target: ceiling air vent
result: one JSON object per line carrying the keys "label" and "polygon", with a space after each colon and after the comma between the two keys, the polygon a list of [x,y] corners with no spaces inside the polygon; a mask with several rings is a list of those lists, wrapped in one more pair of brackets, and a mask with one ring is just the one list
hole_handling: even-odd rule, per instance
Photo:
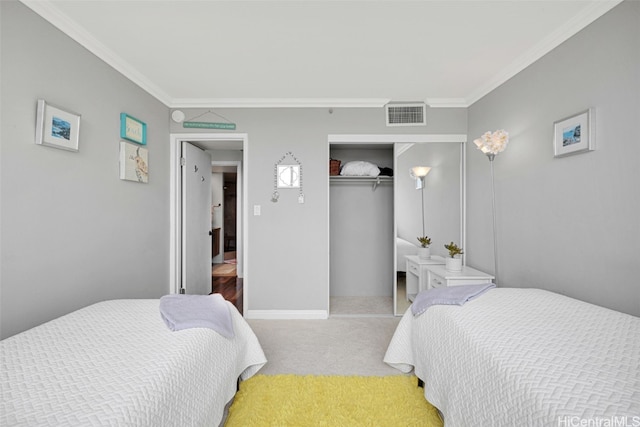
{"label": "ceiling air vent", "polygon": [[408,103],[404,104],[398,103],[390,103],[385,106],[386,114],[386,126],[411,126],[426,125],[426,104],[422,103]]}

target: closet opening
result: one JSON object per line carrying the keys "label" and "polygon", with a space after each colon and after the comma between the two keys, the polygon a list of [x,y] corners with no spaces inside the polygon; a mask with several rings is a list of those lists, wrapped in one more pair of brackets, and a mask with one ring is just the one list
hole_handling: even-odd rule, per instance
{"label": "closet opening", "polygon": [[[466,243],[465,148],[467,136],[463,134],[371,134],[367,135],[328,135],[329,239],[329,282],[327,288],[327,301],[330,316],[370,316],[403,315],[409,307],[412,295],[423,288],[426,282],[420,280],[416,289],[414,277],[408,277],[407,262],[418,250],[417,236],[424,232],[432,239],[431,253],[437,257],[445,256],[444,244],[452,241],[461,242],[463,249]],[[340,160],[341,167],[351,160],[362,160],[393,169],[390,177],[354,177],[334,176],[330,170],[330,159]],[[416,166],[430,166],[431,170],[422,192],[416,190],[416,183],[409,171]]]}
{"label": "closet opening", "polygon": [[394,148],[392,143],[370,144],[330,144],[330,159],[341,161],[339,175],[331,175],[329,191],[330,205],[330,294],[329,309],[330,316],[393,316],[395,279],[394,262],[394,188],[393,184]]}

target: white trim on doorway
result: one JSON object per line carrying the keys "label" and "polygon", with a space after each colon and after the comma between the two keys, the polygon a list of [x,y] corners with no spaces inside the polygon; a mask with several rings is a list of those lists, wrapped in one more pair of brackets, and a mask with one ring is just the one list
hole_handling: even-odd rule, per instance
{"label": "white trim on doorway", "polygon": [[237,141],[242,144],[243,156],[242,164],[238,168],[238,178],[241,182],[242,194],[242,219],[240,224],[243,252],[242,256],[243,286],[243,312],[248,312],[249,277],[247,273],[249,264],[248,229],[248,176],[248,134],[214,133],[179,133],[170,135],[170,249],[169,259],[170,277],[169,293],[179,293],[181,278],[181,209],[180,202],[181,198],[180,171],[180,146],[183,141],[193,143],[202,147],[215,147],[216,143],[231,141]]}

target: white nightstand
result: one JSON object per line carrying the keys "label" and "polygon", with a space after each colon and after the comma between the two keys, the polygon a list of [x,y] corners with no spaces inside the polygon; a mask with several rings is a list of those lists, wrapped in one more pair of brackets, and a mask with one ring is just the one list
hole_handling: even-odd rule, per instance
{"label": "white nightstand", "polygon": [[483,272],[467,266],[463,266],[461,271],[457,272],[447,271],[443,265],[430,265],[425,267],[428,273],[427,289],[449,286],[465,285],[491,283],[495,276],[493,276]]}
{"label": "white nightstand", "polygon": [[406,295],[408,301],[413,301],[417,293],[422,290],[427,289],[428,281],[428,276],[427,267],[432,266],[441,265],[444,267],[445,260],[442,256],[432,255],[429,260],[421,259],[415,255],[409,255],[405,257],[406,259]]}

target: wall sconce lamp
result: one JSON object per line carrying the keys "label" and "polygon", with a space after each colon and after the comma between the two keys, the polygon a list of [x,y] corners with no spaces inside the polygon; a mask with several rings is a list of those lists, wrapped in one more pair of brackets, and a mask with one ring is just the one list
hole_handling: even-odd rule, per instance
{"label": "wall sconce lamp", "polygon": [[416,180],[416,190],[422,190],[421,192],[422,222],[422,236],[426,236],[425,227],[424,202],[424,196],[425,178],[430,171],[432,167],[422,166],[411,167],[410,176]]}
{"label": "wall sconce lamp", "polygon": [[431,167],[421,166],[417,166],[411,168],[410,176],[416,180],[416,189],[420,189],[424,188],[426,175],[431,171]]}

